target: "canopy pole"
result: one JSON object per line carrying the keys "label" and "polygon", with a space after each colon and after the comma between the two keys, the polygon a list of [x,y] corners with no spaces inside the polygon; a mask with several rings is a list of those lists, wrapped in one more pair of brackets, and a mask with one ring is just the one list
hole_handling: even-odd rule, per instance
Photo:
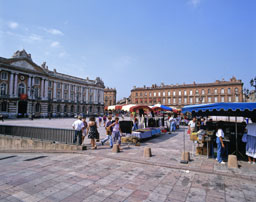
{"label": "canopy pole", "polygon": [[237,116],[235,116],[235,125],[236,139],[236,155],[238,159],[238,148],[237,135]]}

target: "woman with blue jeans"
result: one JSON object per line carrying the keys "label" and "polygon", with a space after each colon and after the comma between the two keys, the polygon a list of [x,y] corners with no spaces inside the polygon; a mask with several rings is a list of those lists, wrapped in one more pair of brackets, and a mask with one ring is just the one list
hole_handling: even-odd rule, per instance
{"label": "woman with blue jeans", "polygon": [[113,123],[112,122],[111,119],[112,121],[112,116],[109,116],[108,118],[108,122],[106,124],[106,131],[107,135],[105,139],[101,141],[101,143],[103,146],[105,142],[109,140],[110,145],[111,149],[113,146],[112,135],[111,137],[112,133],[112,127],[109,126]]}
{"label": "woman with blue jeans", "polygon": [[119,124],[119,118],[117,117],[116,116],[115,121],[114,123],[109,126],[112,127],[113,127],[112,136],[114,144],[115,143],[117,142],[119,149],[120,150],[122,149],[120,148],[121,142],[121,136],[120,134],[121,132]]}
{"label": "woman with blue jeans", "polygon": [[217,125],[217,129],[218,129],[216,133],[216,137],[217,149],[217,161],[222,164],[225,164],[225,162],[223,162],[222,157],[223,150],[225,146],[224,145],[223,141],[224,137],[224,133],[222,129],[221,130],[221,125],[219,122]]}

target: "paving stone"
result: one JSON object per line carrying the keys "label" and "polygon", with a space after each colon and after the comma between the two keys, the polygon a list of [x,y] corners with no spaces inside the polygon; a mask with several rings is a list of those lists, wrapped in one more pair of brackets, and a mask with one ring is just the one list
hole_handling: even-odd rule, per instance
{"label": "paving stone", "polygon": [[114,193],[121,196],[127,197],[134,191],[126,188],[122,188],[120,189]]}
{"label": "paving stone", "polygon": [[176,191],[172,190],[174,191],[170,191],[172,192],[168,195],[167,199],[170,201],[175,200],[180,201],[184,201],[182,202],[186,201],[187,192],[186,194],[186,192],[182,192]]}

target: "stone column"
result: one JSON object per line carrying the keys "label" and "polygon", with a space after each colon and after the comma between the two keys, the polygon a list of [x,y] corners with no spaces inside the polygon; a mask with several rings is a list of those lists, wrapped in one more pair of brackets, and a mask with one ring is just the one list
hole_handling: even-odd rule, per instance
{"label": "stone column", "polygon": [[12,97],[13,95],[13,74],[12,71],[10,75],[9,88],[9,96]]}
{"label": "stone column", "polygon": [[70,98],[71,94],[71,86],[72,85],[68,84],[68,100],[70,103],[71,100],[71,96]]}
{"label": "stone column", "polygon": [[89,95],[89,90],[90,89],[86,88],[86,103],[88,103],[88,98],[89,100],[88,93]]}
{"label": "stone column", "polygon": [[34,85],[35,78],[33,77],[32,77],[32,88]]}
{"label": "stone column", "polygon": [[64,85],[66,84],[62,83],[62,94],[61,98],[62,96],[62,102],[64,99]]}
{"label": "stone column", "polygon": [[54,86],[53,91],[54,91],[53,94],[53,99],[56,99],[56,94],[57,90],[56,86],[57,88],[56,83],[54,80],[54,84],[53,88]]}
{"label": "stone column", "polygon": [[74,97],[75,102],[79,101],[77,99],[77,86],[74,86],[75,90],[75,95],[74,93],[75,99]]}
{"label": "stone column", "polygon": [[45,98],[44,97],[44,79],[42,77],[41,84],[41,99]]}
{"label": "stone column", "polygon": [[14,96],[17,97],[18,95],[18,91],[17,87],[18,83],[18,75],[16,72],[15,76],[14,87]]}
{"label": "stone column", "polygon": [[43,95],[45,95],[45,99],[48,99],[48,89],[49,81],[47,80],[45,80],[44,84],[45,82],[45,89],[44,90],[45,94]]}
{"label": "stone column", "polygon": [[31,77],[29,75],[28,82],[28,98],[32,97],[31,96],[30,92],[31,86]]}
{"label": "stone column", "polygon": [[83,87],[81,85],[80,89],[81,87],[80,94],[80,101],[83,102]]}

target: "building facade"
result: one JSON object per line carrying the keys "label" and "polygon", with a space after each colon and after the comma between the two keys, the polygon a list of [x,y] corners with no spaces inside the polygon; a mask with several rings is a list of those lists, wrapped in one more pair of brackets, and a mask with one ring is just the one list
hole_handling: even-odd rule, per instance
{"label": "building facade", "polygon": [[30,54],[27,54],[25,50],[15,52],[12,58],[0,58],[0,105],[1,114],[8,117],[27,117],[32,115],[36,117],[48,117],[49,115],[55,117],[63,117],[72,116],[76,114],[91,115],[102,114],[104,109],[104,82],[98,77],[94,80],[80,78],[60,73],[54,69],[53,71],[49,70],[45,62],[40,66],[33,62]]}
{"label": "building facade", "polygon": [[174,106],[180,108],[186,105],[201,104],[223,102],[243,102],[243,84],[241,80],[237,80],[234,76],[228,81],[223,80],[221,81],[217,80],[216,82],[210,83],[202,83],[198,84],[194,82],[193,84],[171,85],[164,85],[158,86],[154,84],[152,87],[146,87],[138,88],[134,87],[131,91],[131,104],[144,104],[148,105],[161,104],[169,106]]}
{"label": "building facade", "polygon": [[105,88],[104,91],[104,105],[105,107],[113,105],[116,105],[116,95],[117,93],[115,88]]}

